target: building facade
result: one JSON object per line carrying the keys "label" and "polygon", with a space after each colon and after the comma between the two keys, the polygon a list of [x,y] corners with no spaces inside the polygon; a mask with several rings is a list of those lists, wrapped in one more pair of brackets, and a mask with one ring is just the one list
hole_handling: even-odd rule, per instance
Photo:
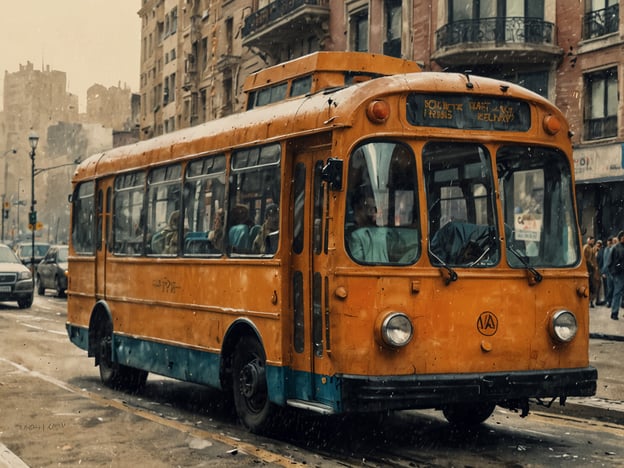
{"label": "building facade", "polygon": [[141,93],[141,139],[148,138],[243,110],[242,86],[247,75],[263,68],[319,50],[363,51],[406,58],[418,62],[424,70],[446,70],[484,75],[518,83],[555,102],[569,118],[573,132],[580,221],[584,234],[603,238],[624,227],[624,141],[618,123],[624,115],[619,100],[623,33],[618,0],[471,0],[143,0],[139,14],[142,20]]}
{"label": "building facade", "polygon": [[[0,115],[0,148],[2,152],[3,171],[0,185],[2,198],[8,210],[8,217],[4,219],[4,240],[13,240],[30,235],[28,228],[28,207],[31,202],[31,183],[34,178],[37,217],[45,228],[36,235],[52,242],[66,242],[69,217],[68,196],[71,192],[71,176],[78,162],[95,152],[111,148],[116,140],[120,143],[130,143],[138,139],[139,100],[126,88],[116,87],[106,88],[100,85],[93,85],[88,91],[86,113],[80,115],[77,96],[67,92],[67,79],[65,71],[52,70],[47,66],[38,71],[32,63],[28,62],[16,72],[4,72],[4,108]],[[40,137],[36,152],[34,177],[32,171],[28,135],[34,131]]]}

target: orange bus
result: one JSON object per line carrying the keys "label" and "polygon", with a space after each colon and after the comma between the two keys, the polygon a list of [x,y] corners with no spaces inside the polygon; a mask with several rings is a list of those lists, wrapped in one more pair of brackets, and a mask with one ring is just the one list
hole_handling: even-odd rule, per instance
{"label": "orange bus", "polygon": [[595,394],[597,373],[588,360],[588,283],[576,217],[570,132],[564,116],[547,100],[514,84],[465,74],[422,72],[414,62],[360,53],[321,52],[261,71],[246,82],[246,112],[94,155],[80,165],[73,178],[67,326],[69,340],[95,358],[103,384],[132,391],[144,386],[148,372],[215,387],[231,395],[241,422],[251,431],[263,431],[283,406],[330,414],[436,408],[452,423],[479,424],[490,416],[496,405],[528,413],[530,403],[549,405],[569,397]]}

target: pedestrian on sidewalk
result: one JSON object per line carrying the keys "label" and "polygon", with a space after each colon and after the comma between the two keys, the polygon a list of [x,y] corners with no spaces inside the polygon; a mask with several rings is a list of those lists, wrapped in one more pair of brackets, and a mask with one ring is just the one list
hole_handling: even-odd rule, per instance
{"label": "pedestrian on sidewalk", "polygon": [[603,249],[604,253],[602,259],[601,272],[604,283],[605,291],[605,302],[607,307],[611,307],[612,298],[613,294],[612,278],[608,268],[613,248],[617,243],[617,236],[612,236],[607,239],[607,245],[605,249]]}
{"label": "pedestrian on sidewalk", "polygon": [[597,264],[596,275],[597,288],[596,297],[596,305],[599,306],[606,304],[606,292],[605,285],[603,279],[602,273],[602,269],[604,265],[604,251],[603,244],[602,240],[598,239],[595,244],[594,249]]}
{"label": "pedestrian on sidewalk", "polygon": [[585,259],[587,269],[589,278],[590,308],[593,308],[596,301],[598,285],[598,282],[600,278],[596,257],[596,253],[594,248],[595,240],[594,236],[588,236],[587,242],[583,247],[583,255]]}
{"label": "pedestrian on sidewalk", "polygon": [[613,295],[611,305],[611,319],[618,321],[619,311],[624,291],[624,231],[620,231],[617,236],[618,238],[618,243],[613,247],[608,267],[613,279]]}

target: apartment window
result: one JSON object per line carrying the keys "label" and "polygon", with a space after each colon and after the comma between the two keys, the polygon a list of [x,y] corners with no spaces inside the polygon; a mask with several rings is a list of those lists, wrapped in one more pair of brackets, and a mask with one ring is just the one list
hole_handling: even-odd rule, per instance
{"label": "apartment window", "polygon": [[175,101],[175,88],[176,84],[175,82],[176,74],[174,73],[164,78],[163,99],[163,105],[166,105],[171,102]]}
{"label": "apartment window", "polygon": [[201,54],[197,54],[199,55],[201,59],[200,64],[200,68],[201,70],[205,70],[207,66],[208,62],[208,39],[207,37],[203,37],[201,41]]}
{"label": "apartment window", "polygon": [[369,33],[368,18],[368,9],[365,8],[351,14],[349,19],[350,29],[350,46],[353,51],[364,52],[368,52]]}
{"label": "apartment window", "polygon": [[489,73],[488,76],[515,83],[528,89],[548,99],[549,97],[548,93],[549,87],[549,75],[548,71],[529,71],[527,72],[507,72],[500,74]]}
{"label": "apartment window", "polygon": [[618,83],[617,67],[607,69],[591,73],[585,75],[585,89],[586,95],[585,99],[584,136],[586,140],[592,140],[613,137],[617,136]]}
{"label": "apartment window", "polygon": [[619,4],[618,0],[587,0],[585,4],[585,12],[583,20],[583,39],[589,39],[617,32],[619,28]]}
{"label": "apartment window", "polygon": [[402,9],[401,0],[386,0],[384,3],[385,10],[386,34],[386,40],[383,47],[384,55],[396,57],[401,57],[401,43],[402,21]]}
{"label": "apartment window", "polygon": [[233,47],[234,35],[233,33],[234,29],[233,22],[233,18],[227,18],[225,22],[225,26],[227,54],[232,56],[233,52]]}
{"label": "apartment window", "polygon": [[223,80],[223,110],[226,114],[232,112],[232,100],[233,92],[232,87],[233,85],[231,76],[226,76]]}

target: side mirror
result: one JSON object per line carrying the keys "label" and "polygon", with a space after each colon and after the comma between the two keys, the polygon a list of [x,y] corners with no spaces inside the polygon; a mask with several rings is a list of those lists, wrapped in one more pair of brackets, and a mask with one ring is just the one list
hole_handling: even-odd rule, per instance
{"label": "side mirror", "polygon": [[331,190],[337,191],[341,191],[342,189],[343,160],[335,158],[329,158],[326,165],[322,168],[321,176],[323,181],[327,182]]}

